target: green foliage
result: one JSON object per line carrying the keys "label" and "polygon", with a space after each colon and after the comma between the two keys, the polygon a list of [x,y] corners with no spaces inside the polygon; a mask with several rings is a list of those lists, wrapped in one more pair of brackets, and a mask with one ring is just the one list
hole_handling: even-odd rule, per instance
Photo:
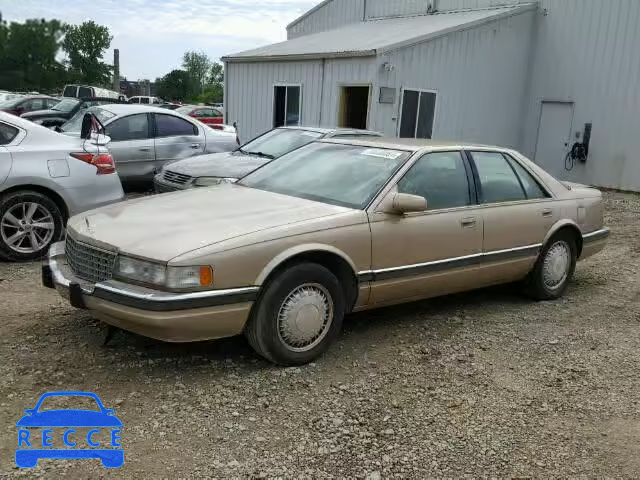
{"label": "green foliage", "polygon": [[12,90],[38,90],[45,91],[54,89],[64,83],[66,73],[63,66],[56,59],[65,26],[60,22],[56,20],[47,21],[43,20],[27,20],[24,24],[13,22],[9,24],[5,22],[0,23],[0,88]]}
{"label": "green foliage", "polygon": [[195,93],[199,94],[203,92],[211,67],[211,61],[205,53],[201,52],[193,52],[187,51],[183,57],[183,69],[187,72],[193,83],[195,89]]}
{"label": "green foliage", "polygon": [[78,26],[70,25],[65,28],[65,35],[61,46],[67,52],[70,77],[76,82],[94,85],[108,86],[111,82],[112,67],[101,61],[106,50],[110,47],[112,38],[107,27],[101,26],[92,21],[87,21]]}
{"label": "green foliage", "polygon": [[184,70],[175,69],[156,81],[157,95],[162,98],[168,101],[174,101],[183,102],[192,97],[194,90],[194,86],[190,75]]}

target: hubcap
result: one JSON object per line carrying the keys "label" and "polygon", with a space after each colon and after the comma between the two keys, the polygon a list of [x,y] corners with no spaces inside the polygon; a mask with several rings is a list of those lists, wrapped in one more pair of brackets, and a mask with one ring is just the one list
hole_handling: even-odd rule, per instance
{"label": "hubcap", "polygon": [[321,284],[309,283],[296,287],[286,298],[283,302],[278,313],[277,320],[278,333],[282,342],[292,351],[303,352],[310,350],[319,344],[327,334],[333,321],[333,302],[330,294]]}
{"label": "hubcap", "polygon": [[568,276],[571,260],[570,248],[568,244],[562,240],[552,245],[545,256],[543,268],[543,280],[545,285],[549,288],[554,289],[563,284]]}
{"label": "hubcap", "polygon": [[0,235],[4,243],[12,250],[18,253],[28,254],[35,253],[44,249],[51,241],[54,235],[55,229],[55,225],[53,217],[46,207],[40,204],[33,202],[24,202],[15,205],[8,209],[0,220]]}

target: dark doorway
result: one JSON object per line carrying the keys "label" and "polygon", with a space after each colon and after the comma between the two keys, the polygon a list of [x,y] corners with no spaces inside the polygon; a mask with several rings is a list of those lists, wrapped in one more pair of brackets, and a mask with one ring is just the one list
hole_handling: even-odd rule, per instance
{"label": "dark doorway", "polygon": [[367,124],[370,94],[369,86],[346,86],[341,88],[339,116],[339,126],[348,128],[367,129]]}

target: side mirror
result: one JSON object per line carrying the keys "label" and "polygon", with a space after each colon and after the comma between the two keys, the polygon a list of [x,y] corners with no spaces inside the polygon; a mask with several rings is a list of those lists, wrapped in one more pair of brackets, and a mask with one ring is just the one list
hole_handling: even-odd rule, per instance
{"label": "side mirror", "polygon": [[420,196],[402,193],[398,193],[394,195],[392,203],[392,212],[399,214],[403,214],[415,212],[424,212],[427,208],[427,201],[424,197]]}

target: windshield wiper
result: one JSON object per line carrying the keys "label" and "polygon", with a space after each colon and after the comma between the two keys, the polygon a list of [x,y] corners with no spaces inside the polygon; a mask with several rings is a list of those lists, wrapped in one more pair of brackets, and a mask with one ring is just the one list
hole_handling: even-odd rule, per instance
{"label": "windshield wiper", "polygon": [[275,159],[275,156],[273,155],[267,154],[263,152],[243,151],[243,153],[249,153],[247,154],[258,156],[264,158],[271,159],[271,160]]}

